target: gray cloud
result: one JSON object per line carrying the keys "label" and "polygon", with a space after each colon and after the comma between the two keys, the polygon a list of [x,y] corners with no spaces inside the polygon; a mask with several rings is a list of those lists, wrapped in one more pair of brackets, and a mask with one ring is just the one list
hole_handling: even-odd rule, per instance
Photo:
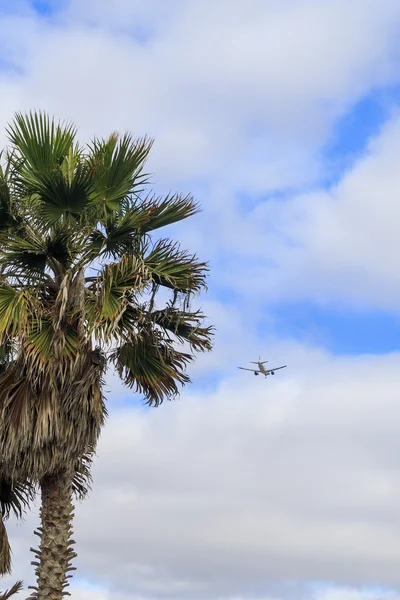
{"label": "gray cloud", "polygon": [[[116,129],[157,136],[149,167],[160,190],[176,188],[197,192],[206,212],[176,230],[183,243],[213,262],[213,292],[235,293],[255,305],[297,298],[325,303],[334,302],[398,310],[398,282],[396,212],[398,121],[394,119],[371,149],[372,155],[359,163],[330,194],[320,190],[300,196],[293,191],[286,201],[254,202],[254,211],[241,201],[241,192],[263,194],[278,187],[293,188],[316,182],[325,170],[318,152],[331,133],[337,118],[364,94],[382,84],[395,83],[399,78],[397,33],[400,22],[399,2],[389,1],[319,3],[311,0],[286,3],[257,1],[228,3],[224,0],[203,3],[115,2],[111,13],[109,3],[88,1],[63,3],[50,20],[41,18],[24,4],[3,18],[0,25],[3,52],[10,64],[3,69],[0,126],[4,143],[4,126],[14,110],[40,107],[77,122],[83,139]],[[144,39],[134,31],[150,29]],[[213,239],[209,234],[212,225],[218,233]]]}
{"label": "gray cloud", "polygon": [[114,414],[105,430],[95,471],[96,486],[90,499],[77,508],[77,526],[81,570],[95,580],[109,584],[112,590],[155,598],[221,598],[257,596],[275,580],[332,580],[352,585],[381,583],[398,587],[399,522],[397,500],[400,489],[397,426],[397,356],[336,359],[309,352],[308,373],[300,366],[269,383],[239,374],[222,384],[214,394],[203,396],[186,392],[181,402],[163,405],[159,410],[127,409]]}
{"label": "gray cloud", "polygon": [[[374,87],[398,82],[398,33],[400,10],[398,0],[312,1],[224,1],[94,1],[68,2],[50,18],[41,18],[26,4],[20,3],[0,19],[1,54],[8,58],[1,70],[0,132],[15,110],[39,107],[78,123],[83,137],[125,129],[157,136],[150,169],[161,189],[181,187],[198,190],[206,213],[178,231],[183,243],[214,259],[216,289],[225,288],[230,302],[205,301],[205,311],[220,328],[216,351],[195,365],[196,378],[217,370],[225,375],[216,390],[186,390],[181,400],[152,411],[125,408],[126,393],[110,378],[116,405],[101,441],[92,497],[77,508],[76,535],[81,573],[109,591],[92,589],[78,580],[73,597],[79,600],[145,600],[167,598],[222,600],[398,600],[398,593],[365,590],[360,584],[382,583],[399,589],[398,450],[397,356],[338,359],[320,350],[275,340],[256,351],[288,363],[291,369],[270,383],[228,370],[253,357],[258,321],[272,318],[263,307],[272,300],[299,298],[339,301],[398,309],[397,196],[398,122],[394,117],[365,157],[345,176],[334,193],[293,194],[286,203],[262,203],[252,212],[240,202],[240,192],[263,194],[277,187],[294,188],[316,182],[325,171],[318,154],[339,117]],[[30,533],[37,524],[37,512],[31,513],[23,527],[10,524],[16,576],[31,582],[29,547],[37,541]],[[316,590],[307,583],[319,578],[351,586]],[[239,295],[241,306],[235,306],[232,291]],[[219,237],[210,237],[211,222]]]}
{"label": "gray cloud", "polygon": [[[210,393],[187,389],[179,400],[150,410],[137,403],[118,407],[118,396],[127,399],[121,388],[114,388],[110,398],[111,416],[103,434],[94,471],[95,485],[89,499],[78,505],[74,537],[77,542],[79,575],[105,589],[99,593],[78,580],[72,597],[88,600],[97,592],[102,600],[156,600],[167,598],[226,600],[399,600],[395,593],[372,592],[362,586],[377,584],[399,589],[398,561],[400,525],[397,499],[400,492],[398,423],[398,355],[336,358],[314,348],[282,344],[259,348],[263,355],[286,361],[290,368],[266,382],[235,369]],[[35,510],[24,525],[9,524],[14,554],[14,576],[31,582],[29,547],[36,543],[32,532],[39,519]],[[332,581],[344,587],[324,589],[310,588],[309,580]],[[251,359],[242,348],[241,361]]]}
{"label": "gray cloud", "polygon": [[[245,215],[233,208],[227,208],[224,216],[221,210],[219,233],[213,243],[224,252],[225,269],[219,274],[219,285],[230,287],[243,297],[258,298],[266,304],[282,300],[310,300],[325,305],[349,305],[358,310],[373,308],[398,311],[400,284],[399,243],[396,225],[399,215],[396,191],[399,184],[399,174],[396,166],[400,153],[399,139],[400,123],[397,113],[371,142],[365,153],[330,191],[318,190],[289,198],[285,201],[271,200],[261,202]],[[242,244],[236,244],[236,233],[240,228]]]}
{"label": "gray cloud", "polygon": [[[42,19],[27,9],[2,21],[2,44],[17,69],[2,97],[2,120],[11,118],[10,109],[40,107],[77,121],[85,135],[117,129],[128,129],[157,136],[152,165],[159,179],[169,185],[195,178],[208,178],[228,185],[261,191],[283,185],[297,185],[315,179],[320,167],[316,151],[325,140],[335,119],[375,85],[398,81],[396,46],[400,12],[397,2],[357,1],[350,4],[341,0],[329,4],[308,0],[286,3],[255,1],[229,3],[225,0],[181,3],[165,2],[114,2],[112,12],[108,2],[96,2],[96,9],[90,0],[70,3],[50,21]],[[145,41],[135,36],[135,30],[152,29]]]}

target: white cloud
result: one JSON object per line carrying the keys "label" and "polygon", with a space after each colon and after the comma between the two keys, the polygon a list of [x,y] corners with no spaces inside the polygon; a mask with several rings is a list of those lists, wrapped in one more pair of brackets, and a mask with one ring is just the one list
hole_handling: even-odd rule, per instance
{"label": "white cloud", "polygon": [[[186,390],[180,402],[163,404],[158,410],[126,409],[113,414],[104,432],[94,473],[96,487],[88,500],[78,507],[75,534],[78,544],[80,573],[115,592],[146,598],[209,598],[252,597],[252,591],[265,589],[273,599],[300,597],[273,591],[272,582],[299,581],[304,586],[309,579],[400,586],[396,556],[400,553],[397,498],[400,493],[397,384],[399,355],[338,359],[316,350],[285,347],[289,369],[268,382],[233,370],[232,375],[213,394],[201,395]],[[328,595],[320,600],[334,599]]]}
{"label": "white cloud", "polygon": [[[77,542],[79,575],[104,589],[104,600],[158,600],[162,598],[225,600],[244,599],[285,600],[398,600],[399,594],[379,593],[356,587],[378,584],[400,589],[397,559],[400,551],[397,498],[400,494],[398,420],[400,416],[397,391],[399,354],[336,358],[321,350],[284,343],[261,348],[262,355],[286,360],[289,368],[267,381],[236,370],[236,366],[212,394],[187,389],[179,400],[148,411],[137,403],[134,408],[114,409],[104,431],[94,471],[95,485],[90,497],[77,507],[74,538]],[[15,560],[13,579],[23,577],[26,585],[31,582],[29,548],[36,543],[31,533],[38,521],[36,511],[23,526],[9,525]],[[310,580],[330,581],[352,587],[313,591],[308,586]],[[90,600],[92,591],[78,580],[76,597]],[[117,388],[110,399],[110,409],[120,392]]]}
{"label": "white cloud", "polygon": [[[240,191],[263,193],[274,188],[299,186],[315,181],[325,168],[318,154],[320,146],[329,138],[336,118],[376,85],[399,81],[397,32],[400,21],[400,6],[393,0],[320,3],[313,0],[282,2],[254,0],[229,3],[224,0],[197,2],[114,2],[111,11],[108,3],[69,2],[53,19],[40,19],[27,7],[7,16],[0,22],[1,48],[9,63],[2,77],[0,131],[16,109],[39,107],[77,122],[83,138],[117,129],[156,135],[156,142],[149,166],[161,188],[197,189],[206,213],[179,228],[182,241],[212,261],[214,281],[227,289],[246,293],[246,301],[265,303],[283,299],[305,299],[398,309],[399,269],[396,248],[398,124],[395,117],[372,149],[372,154],[355,167],[331,194],[321,191],[280,201],[259,203],[250,215],[239,201]],[[218,235],[209,236],[212,225]]]}
{"label": "white cloud", "polygon": [[[400,180],[397,166],[400,155],[400,118],[396,114],[376,139],[372,140],[365,154],[331,191],[320,190],[285,200],[271,200],[259,203],[248,215],[240,214],[239,210],[232,210],[220,216],[219,236],[214,239],[215,246],[224,251],[225,266],[218,275],[219,283],[247,296],[260,298],[265,303],[281,300],[311,300],[326,304],[346,304],[362,310],[374,307],[398,311],[400,307],[400,249],[397,223],[400,217],[400,210],[397,196]],[[241,243],[236,243],[239,230]]]}
{"label": "white cloud", "polygon": [[386,591],[378,591],[360,590],[349,588],[337,588],[339,589],[326,590],[321,593],[316,595],[316,600],[398,600],[400,597],[396,592]]}
{"label": "white cloud", "polygon": [[[73,118],[81,126],[83,135],[106,132],[116,128],[155,135],[157,140],[152,164],[159,180],[175,184],[194,178],[209,178],[227,185],[259,190],[304,183],[314,179],[320,167],[316,152],[329,134],[334,120],[374,86],[398,80],[397,29],[400,19],[400,6],[394,1],[344,2],[322,3],[311,0],[281,2],[207,0],[180,2],[114,2],[111,11],[108,2],[95,2],[71,2],[57,20],[41,21],[27,10],[22,16],[8,16],[1,24],[3,47],[23,73],[2,100],[2,120],[11,118],[10,108],[43,107],[63,117]],[[145,32],[148,37],[144,43],[136,30]]]}
{"label": "white cloud", "polygon": [[[335,120],[375,86],[398,82],[398,34],[400,6],[397,0],[311,1],[224,0],[72,2],[53,18],[41,19],[24,4],[0,20],[0,51],[8,59],[1,72],[0,130],[17,109],[42,108],[78,123],[82,139],[116,129],[157,136],[150,168],[163,188],[199,188],[206,212],[182,228],[178,238],[214,261],[214,278],[229,290],[229,302],[204,301],[205,312],[219,328],[216,352],[201,359],[194,374],[225,371],[225,378],[213,393],[187,390],[180,401],[149,412],[139,407],[114,412],[105,430],[95,471],[95,491],[77,510],[76,533],[80,571],[105,589],[93,591],[79,581],[73,595],[78,600],[144,600],[166,598],[305,600],[396,600],[400,594],[362,590],[359,585],[379,582],[400,589],[397,559],[400,551],[397,497],[400,492],[397,387],[399,355],[337,359],[318,349],[272,340],[254,352],[258,321],[270,318],[259,306],[273,300],[302,298],[398,309],[399,286],[397,197],[400,120],[395,116],[363,157],[330,194],[323,191],[258,204],[251,212],[240,203],[240,191],[263,193],[278,187],[290,188],[315,182],[324,171],[318,149],[331,135]],[[38,524],[35,512],[23,527],[12,528],[16,576],[28,581],[29,547],[37,541],[27,534]],[[291,368],[267,382],[236,371],[236,365],[260,354],[288,363]],[[306,582],[319,578],[353,586],[310,592]],[[125,400],[126,393],[109,378],[116,397]],[[291,589],[286,580],[299,581]]]}

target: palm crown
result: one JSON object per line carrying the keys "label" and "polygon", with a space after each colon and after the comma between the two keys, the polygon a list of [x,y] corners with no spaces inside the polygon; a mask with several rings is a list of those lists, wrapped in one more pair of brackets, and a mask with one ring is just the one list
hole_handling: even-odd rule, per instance
{"label": "palm crown", "polygon": [[[107,140],[96,139],[85,150],[78,145],[74,127],[64,124],[56,124],[41,112],[28,115],[18,114],[8,130],[11,145],[4,158],[0,176],[0,420],[0,467],[7,477],[39,479],[74,461],[84,471],[83,457],[93,451],[106,414],[102,388],[103,377],[108,364],[113,365],[126,385],[142,393],[149,404],[156,405],[178,393],[180,385],[190,380],[185,370],[195,351],[211,349],[211,328],[203,325],[203,313],[191,309],[189,299],[206,287],[207,265],[168,239],[152,239],[151,232],[196,214],[198,207],[191,196],[170,195],[163,199],[144,193],[148,182],[142,168],[152,146],[152,140],[113,135]],[[155,305],[159,288],[168,290],[170,297],[161,308]]]}

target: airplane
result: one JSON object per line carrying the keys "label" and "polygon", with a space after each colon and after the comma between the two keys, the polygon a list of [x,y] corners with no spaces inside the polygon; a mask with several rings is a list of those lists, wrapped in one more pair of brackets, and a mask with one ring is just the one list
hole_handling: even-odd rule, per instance
{"label": "airplane", "polygon": [[255,364],[258,366],[258,370],[255,370],[250,368],[238,367],[240,369],[249,371],[254,372],[255,377],[261,374],[262,374],[266,377],[269,375],[274,375],[276,370],[277,370],[288,367],[286,365],[271,369],[267,369],[263,366],[269,361],[261,361],[260,357],[259,360],[255,362],[250,360],[251,364]]}

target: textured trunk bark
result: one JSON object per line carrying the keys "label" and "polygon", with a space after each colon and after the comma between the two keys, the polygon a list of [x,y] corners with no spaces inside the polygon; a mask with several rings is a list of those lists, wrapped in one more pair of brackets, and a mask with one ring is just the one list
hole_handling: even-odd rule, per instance
{"label": "textured trunk bark", "polygon": [[62,600],[63,596],[70,595],[65,589],[68,585],[67,572],[73,570],[70,565],[72,559],[76,556],[71,547],[74,541],[70,539],[72,532],[73,509],[71,488],[72,484],[71,474],[64,472],[56,475],[44,477],[41,482],[42,501],[41,506],[41,527],[35,532],[41,539],[39,549],[31,549],[35,554],[38,560],[31,563],[36,566],[37,587],[30,588],[35,590],[29,598],[33,600]]}

